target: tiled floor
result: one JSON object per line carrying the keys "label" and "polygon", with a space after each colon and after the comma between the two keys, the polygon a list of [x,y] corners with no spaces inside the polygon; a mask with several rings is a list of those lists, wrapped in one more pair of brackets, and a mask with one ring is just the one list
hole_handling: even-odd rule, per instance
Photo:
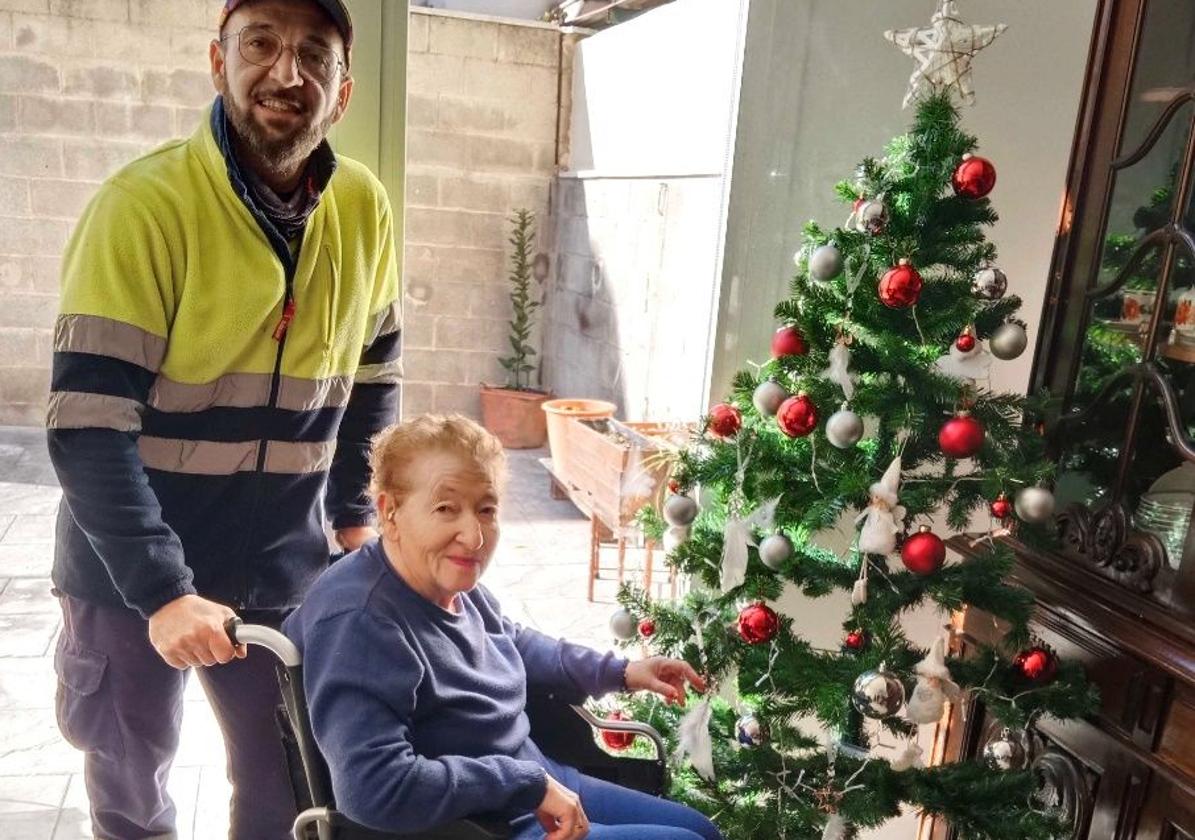
{"label": "tiled floor", "polygon": [[[62,740],[55,724],[52,654],[59,623],[58,607],[49,590],[53,519],[59,497],[39,430],[0,429],[0,840],[74,840],[91,837],[80,755]],[[502,544],[484,582],[496,593],[509,616],[551,634],[605,648],[611,643],[605,625],[613,608],[616,583],[609,572],[598,582],[594,604],[585,599],[589,523],[569,502],[550,499],[546,474],[537,462],[543,451],[511,452],[512,477],[504,503]],[[224,775],[223,743],[196,679],[189,682],[181,746],[168,787],[179,809],[179,840],[215,840],[226,837],[228,787]],[[603,556],[603,565],[614,563],[612,548]]]}

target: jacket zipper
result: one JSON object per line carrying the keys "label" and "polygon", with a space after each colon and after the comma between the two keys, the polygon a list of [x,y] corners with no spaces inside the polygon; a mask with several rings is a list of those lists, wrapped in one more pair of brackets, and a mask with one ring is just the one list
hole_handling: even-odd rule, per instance
{"label": "jacket zipper", "polygon": [[[287,334],[296,314],[297,309],[294,293],[294,281],[297,265],[297,259],[288,263],[284,261],[285,277],[285,290],[282,313],[272,335],[277,344],[275,363],[271,381],[268,408],[276,408],[280,389],[282,363]],[[249,600],[249,566],[251,558],[250,552],[246,550],[241,568],[240,608],[247,607]],[[255,468],[255,474],[260,476],[264,471],[269,440],[260,439]],[[259,479],[255,484],[255,495],[249,522],[251,526],[256,520],[261,501],[261,484]],[[253,532],[247,529],[246,538],[246,547],[252,549]]]}

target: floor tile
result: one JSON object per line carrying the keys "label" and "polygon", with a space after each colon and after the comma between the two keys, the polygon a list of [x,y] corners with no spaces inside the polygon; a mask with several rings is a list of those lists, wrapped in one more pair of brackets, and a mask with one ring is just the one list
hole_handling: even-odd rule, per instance
{"label": "floor tile", "polygon": [[5,743],[6,717],[9,712],[23,710],[53,709],[57,681],[51,656],[22,658],[14,657],[0,660],[0,743]]}
{"label": "floor tile", "polygon": [[0,541],[6,544],[37,542],[52,542],[54,538],[55,522],[56,516],[49,514],[21,514],[14,516],[14,520],[5,532]]}
{"label": "floor tile", "polygon": [[0,543],[0,578],[31,577],[48,578],[51,572],[53,553],[53,543],[18,543],[14,544]]}
{"label": "floor tile", "polygon": [[0,718],[0,772],[0,776],[47,774],[68,774],[82,771],[82,755],[63,740],[57,726],[52,693],[45,708],[5,712]]}
{"label": "floor tile", "polygon": [[0,775],[0,836],[6,840],[51,840],[69,778],[67,774],[45,775],[26,775]]}
{"label": "floor tile", "polygon": [[52,584],[48,578],[34,578],[15,578],[0,590],[0,615],[6,615],[26,613],[42,613],[60,615],[58,601],[51,593]]}
{"label": "floor tile", "polygon": [[48,487],[25,484],[19,484],[6,481],[0,483],[0,514],[7,515],[29,514],[50,515],[56,513],[61,495],[61,490],[56,487]]}
{"label": "floor tile", "polygon": [[0,614],[0,657],[14,657],[41,656],[45,655],[56,632],[60,617],[56,612],[42,612],[22,614]]}

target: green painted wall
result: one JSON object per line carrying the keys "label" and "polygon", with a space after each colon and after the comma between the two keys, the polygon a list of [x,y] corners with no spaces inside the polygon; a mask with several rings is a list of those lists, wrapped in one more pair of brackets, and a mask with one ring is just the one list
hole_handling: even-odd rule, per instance
{"label": "green painted wall", "polygon": [[333,130],[331,140],[336,150],[367,165],[380,179],[387,188],[394,212],[396,235],[401,239],[403,231],[406,103],[408,0],[346,0],[353,18],[355,39],[352,62],[352,72],[355,82],[353,97],[345,117]]}

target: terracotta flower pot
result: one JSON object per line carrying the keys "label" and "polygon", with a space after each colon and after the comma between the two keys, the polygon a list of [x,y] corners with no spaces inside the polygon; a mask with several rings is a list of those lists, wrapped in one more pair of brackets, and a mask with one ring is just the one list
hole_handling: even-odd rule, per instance
{"label": "terracotta flower pot", "polygon": [[593,399],[557,399],[544,402],[541,408],[547,419],[547,433],[554,471],[560,476],[567,476],[568,452],[568,443],[567,424],[576,419],[595,419],[612,418],[616,409],[614,404],[606,401]]}
{"label": "terracotta flower pot", "polygon": [[505,448],[516,449],[534,448],[543,446],[547,437],[547,427],[545,415],[540,406],[550,398],[551,394],[535,391],[523,391],[482,385],[480,394],[483,425],[499,439]]}

